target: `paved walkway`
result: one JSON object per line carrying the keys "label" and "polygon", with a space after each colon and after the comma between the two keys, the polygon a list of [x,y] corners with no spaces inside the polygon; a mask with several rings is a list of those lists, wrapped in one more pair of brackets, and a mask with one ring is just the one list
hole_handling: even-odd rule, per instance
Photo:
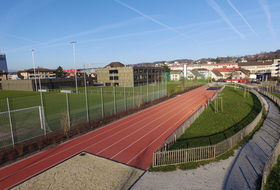
{"label": "paved walkway", "polygon": [[268,98],[264,97],[268,104],[268,109],[267,116],[262,126],[258,132],[256,132],[252,139],[245,144],[243,146],[238,153],[226,177],[223,189],[256,189],[256,183],[259,179],[261,184],[261,178],[264,166],[266,162],[271,155],[274,148],[279,140],[280,136],[280,117],[278,108]]}

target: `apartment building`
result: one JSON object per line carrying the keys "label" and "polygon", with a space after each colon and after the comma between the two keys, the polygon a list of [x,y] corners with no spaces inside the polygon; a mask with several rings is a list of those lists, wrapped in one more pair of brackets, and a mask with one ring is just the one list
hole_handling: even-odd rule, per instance
{"label": "apartment building", "polygon": [[97,83],[101,83],[105,86],[114,86],[129,87],[146,85],[147,84],[157,82],[162,80],[162,75],[164,71],[164,69],[160,67],[147,67],[131,66],[127,67],[121,63],[119,62],[113,62],[103,68],[98,68],[97,71]]}

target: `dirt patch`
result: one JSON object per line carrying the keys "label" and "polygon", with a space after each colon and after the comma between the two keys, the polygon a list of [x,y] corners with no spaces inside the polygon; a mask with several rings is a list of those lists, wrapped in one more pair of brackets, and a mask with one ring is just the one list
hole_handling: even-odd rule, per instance
{"label": "dirt patch", "polygon": [[104,189],[127,189],[143,174],[143,170],[138,169],[119,163],[87,153],[81,153],[48,170],[32,178],[13,188],[13,190],[34,189],[74,189],[97,189],[95,190]]}

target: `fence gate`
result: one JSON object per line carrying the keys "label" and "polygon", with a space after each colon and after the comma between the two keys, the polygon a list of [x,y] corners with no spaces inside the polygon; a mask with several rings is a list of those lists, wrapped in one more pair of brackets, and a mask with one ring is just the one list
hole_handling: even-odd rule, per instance
{"label": "fence gate", "polygon": [[9,106],[8,105],[8,110],[4,112],[0,112],[0,147],[8,146],[29,139],[33,138],[37,136],[40,136],[45,134],[45,130],[43,120],[43,116],[41,108],[41,106],[38,106],[26,108],[15,110],[10,110]]}

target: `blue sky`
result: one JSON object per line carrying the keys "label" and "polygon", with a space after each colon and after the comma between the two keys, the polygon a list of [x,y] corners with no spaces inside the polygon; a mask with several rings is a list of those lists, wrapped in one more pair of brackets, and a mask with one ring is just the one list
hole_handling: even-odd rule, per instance
{"label": "blue sky", "polygon": [[33,68],[31,49],[34,49],[35,66],[54,69],[61,65],[65,70],[74,68],[73,46],[69,41],[78,41],[75,45],[76,64],[77,68],[82,68],[84,63],[89,67],[101,67],[118,60],[124,64],[132,64],[144,62],[167,61],[178,59],[186,59],[215,58],[219,56],[232,56],[256,54],[262,51],[275,51],[279,49],[280,35],[280,27],[279,23],[280,13],[280,0],[248,0],[244,1],[236,0],[79,0],[2,0],[0,15],[0,52],[6,54],[9,70],[19,70]]}

